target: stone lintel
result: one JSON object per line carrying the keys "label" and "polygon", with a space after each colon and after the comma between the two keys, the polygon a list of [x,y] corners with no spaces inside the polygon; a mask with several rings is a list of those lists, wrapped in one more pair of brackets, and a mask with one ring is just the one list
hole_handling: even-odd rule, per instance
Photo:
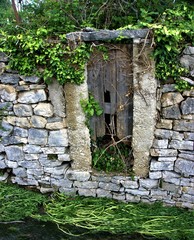
{"label": "stone lintel", "polygon": [[149,29],[145,29],[135,30],[131,29],[133,30],[101,30],[86,32],[83,31],[70,33],[66,34],[66,36],[67,40],[72,41],[80,41],[80,40],[85,42],[98,41],[116,40],[117,38],[122,37],[130,39],[141,38],[146,38],[149,33],[150,30]]}

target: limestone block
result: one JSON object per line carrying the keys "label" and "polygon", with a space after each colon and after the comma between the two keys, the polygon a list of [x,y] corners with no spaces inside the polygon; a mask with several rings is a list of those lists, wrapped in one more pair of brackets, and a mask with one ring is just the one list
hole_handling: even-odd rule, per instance
{"label": "limestone block", "polygon": [[70,170],[67,170],[66,174],[66,178],[70,180],[84,181],[88,181],[90,177],[90,173],[85,171],[77,171],[73,170],[75,171],[68,169]]}
{"label": "limestone block", "polygon": [[20,161],[24,159],[24,155],[22,147],[16,146],[9,146],[5,147],[5,150],[7,158],[10,161]]}
{"label": "limestone block", "polygon": [[0,153],[4,152],[5,151],[4,148],[3,144],[0,143]]}
{"label": "limestone block", "polygon": [[158,188],[159,183],[158,180],[148,179],[140,179],[139,181],[140,187],[147,189],[147,190],[155,188]]}
{"label": "limestone block", "polygon": [[63,147],[42,147],[41,149],[44,154],[61,154],[65,153],[66,149]]}
{"label": "limestone block", "polygon": [[178,159],[175,163],[175,172],[181,173],[182,174],[187,177],[192,176],[194,176],[194,161],[190,161],[181,159]]}
{"label": "limestone block", "polygon": [[17,183],[18,185],[33,186],[38,186],[38,181],[34,179],[23,178],[17,177],[12,177],[11,180],[13,183]]}
{"label": "limestone block", "polygon": [[190,98],[190,97],[188,98],[184,101],[181,103],[181,109],[183,114],[194,114],[194,98]]}
{"label": "limestone block", "polygon": [[172,123],[173,121],[172,120],[164,119],[160,119],[160,121],[161,122],[157,123],[156,128],[157,128],[160,129],[158,128],[165,129],[172,129]]}
{"label": "limestone block", "polygon": [[178,91],[176,89],[176,85],[174,84],[166,84],[164,85],[163,85],[162,89],[162,93],[171,92]]}
{"label": "limestone block", "polygon": [[126,180],[122,180],[121,183],[124,188],[135,189],[137,189],[139,186],[140,185],[136,182],[138,181]]}
{"label": "limestone block", "polygon": [[59,123],[56,122],[54,123],[47,123],[46,125],[46,129],[53,130],[57,130],[65,128],[64,127],[64,126],[63,122],[57,122]]}
{"label": "limestone block", "polygon": [[18,74],[4,73],[0,75],[0,82],[3,83],[8,84],[12,84],[17,85],[19,81],[19,76]]}
{"label": "limestone block", "polygon": [[5,160],[0,160],[0,169],[4,169],[7,168],[7,164],[6,164]]}
{"label": "limestone block", "polygon": [[96,197],[96,189],[84,189],[80,188],[79,190],[78,188],[78,193],[80,196],[84,196],[89,197],[89,196],[94,197]]}
{"label": "limestone block", "polygon": [[171,142],[170,140],[169,148],[181,150],[191,150],[192,152],[193,148],[193,141],[184,141],[172,140]]}
{"label": "limestone block", "polygon": [[64,165],[54,167],[50,166],[51,167],[44,167],[44,171],[47,173],[51,173],[52,175],[52,176],[65,174],[65,173],[69,167],[69,164],[62,164]]}
{"label": "limestone block", "polygon": [[179,132],[173,131],[172,139],[175,140],[183,141],[182,140],[184,139],[184,135],[183,134]]}
{"label": "limestone block", "polygon": [[155,137],[159,139],[171,139],[173,135],[173,131],[171,130],[160,129],[156,129],[154,133]]}
{"label": "limestone block", "polygon": [[17,117],[13,116],[9,116],[7,117],[6,117],[5,121],[6,121],[12,125],[13,125],[23,128],[30,128],[31,126],[30,122],[29,122],[28,118],[24,117]]}
{"label": "limestone block", "polygon": [[30,161],[31,160],[35,160],[39,159],[40,154],[30,153],[31,154],[27,153],[29,154],[25,154],[24,158],[26,159],[24,160]]}
{"label": "limestone block", "polygon": [[106,190],[98,188],[96,191],[97,195],[97,197],[101,197],[112,198],[112,196],[111,191]]}
{"label": "limestone block", "polygon": [[46,117],[50,117],[53,116],[54,112],[53,106],[49,103],[38,103],[36,107],[34,107],[34,114],[37,115]]}
{"label": "limestone block", "polygon": [[180,159],[191,160],[189,161],[194,161],[194,151],[190,152],[189,151],[187,152],[182,152],[178,155]]}
{"label": "limestone block", "polygon": [[192,90],[186,90],[181,94],[184,96],[190,97],[194,97],[194,89],[190,89]]}
{"label": "limestone block", "polygon": [[179,103],[183,101],[184,99],[181,94],[182,93],[176,92],[167,92],[169,93],[164,93],[161,98],[161,101],[162,107],[166,107],[174,105]]}
{"label": "limestone block", "polygon": [[32,126],[32,127],[37,128],[45,128],[46,124],[47,124],[47,120],[43,117],[39,116],[33,116],[30,118],[30,122]]}
{"label": "limestone block", "polygon": [[30,145],[25,145],[23,148],[24,153],[41,153],[42,151],[40,146],[32,145],[28,144]]}
{"label": "limestone block", "polygon": [[12,111],[13,109],[13,103],[9,102],[0,102],[0,109],[3,110],[4,110],[4,112],[8,111]]}
{"label": "limestone block", "polygon": [[74,181],[74,182],[73,186],[79,188],[91,189],[95,189],[98,188],[98,182],[88,181],[84,182]]}
{"label": "limestone block", "polygon": [[162,176],[162,172],[160,171],[155,171],[151,172],[150,170],[149,174],[149,178],[152,179],[160,179]]}
{"label": "limestone block", "polygon": [[37,103],[43,101],[45,101],[47,99],[45,91],[43,89],[39,89],[37,90],[33,90],[19,93],[18,98],[18,102],[21,103],[29,104],[33,103]]}
{"label": "limestone block", "polygon": [[159,171],[164,170],[162,171],[167,170],[173,170],[174,166],[174,162],[160,162],[152,160],[151,162],[150,169],[152,171]]}
{"label": "limestone block", "polygon": [[42,176],[44,173],[43,168],[38,168],[40,169],[28,169],[26,170],[27,172],[28,177],[29,175],[38,176]]}
{"label": "limestone block", "polygon": [[0,124],[0,137],[4,137],[10,135],[11,131],[12,133],[13,127],[13,126],[4,121]]}
{"label": "limestone block", "polygon": [[5,163],[7,167],[13,169],[18,167],[18,163],[15,161],[13,161],[5,160]]}
{"label": "limestone block", "polygon": [[179,193],[180,191],[180,186],[170,183],[163,181],[162,183],[162,187],[160,187],[164,190],[175,193]]}
{"label": "limestone block", "polygon": [[65,179],[59,179],[51,178],[51,185],[52,185],[62,188],[72,188],[73,184],[73,182],[69,180]]}
{"label": "limestone block", "polygon": [[69,162],[70,160],[70,155],[68,154],[58,154],[58,161],[65,162]]}
{"label": "limestone block", "polygon": [[5,136],[7,137],[3,137],[1,140],[2,144],[4,144],[4,146],[13,145],[17,145],[22,144],[22,145],[27,143],[27,138],[17,137],[19,136]]}
{"label": "limestone block", "polygon": [[194,195],[194,187],[183,187],[181,188],[182,192],[189,194]]}
{"label": "limestone block", "polygon": [[14,87],[10,85],[8,85],[0,84],[0,93],[1,99],[5,100],[6,101],[11,102],[16,100],[16,92]]}
{"label": "limestone block", "polygon": [[73,188],[71,188],[59,187],[59,192],[64,193],[67,195],[72,196],[76,196],[77,194],[77,190]]}
{"label": "limestone block", "polygon": [[41,169],[41,166],[38,160],[33,160],[29,161],[23,160],[25,161],[19,161],[18,164],[20,166],[27,169]]}
{"label": "limestone block", "polygon": [[187,202],[194,203],[194,196],[189,194],[185,194],[183,193],[181,197],[182,200]]}
{"label": "limestone block", "polygon": [[29,129],[29,133],[28,142],[29,144],[42,145],[46,145],[47,143],[48,134],[47,130],[33,129]]}
{"label": "limestone block", "polygon": [[128,193],[136,196],[148,196],[150,192],[147,190],[139,189],[141,190],[135,189],[127,189],[125,190],[127,194]]}
{"label": "limestone block", "polygon": [[161,149],[165,148],[163,149],[167,148],[168,144],[168,139],[164,139],[158,140],[159,139],[154,139],[153,146],[151,147],[156,148],[163,148]]}
{"label": "limestone block", "polygon": [[166,156],[168,157],[164,156],[159,156],[158,159],[158,161],[165,162],[172,162],[170,161],[174,162],[177,158],[176,156],[174,157],[175,156],[170,157]]}
{"label": "limestone block", "polygon": [[194,131],[194,120],[174,120],[174,125],[173,129],[177,131],[187,131],[189,132]]}
{"label": "limestone block", "polygon": [[177,156],[178,153],[177,150],[173,149],[150,149],[150,153],[152,157],[153,155],[153,157],[156,156],[171,157]]}
{"label": "limestone block", "polygon": [[60,129],[62,130],[50,131],[48,141],[49,146],[59,146],[57,147],[64,146],[68,146],[68,142],[67,129]]}
{"label": "limestone block", "polygon": [[15,104],[13,109],[16,116],[22,117],[31,116],[32,116],[32,107],[30,105],[24,104]]}
{"label": "limestone block", "polygon": [[38,83],[40,81],[40,77],[34,76],[26,76],[20,75],[20,78],[25,82],[34,83]]}
{"label": "limestone block", "polygon": [[13,174],[17,176],[18,177],[22,177],[20,178],[24,177],[27,177],[27,172],[25,168],[19,167],[14,169],[13,170]]}
{"label": "limestone block", "polygon": [[43,155],[45,156],[40,155],[39,161],[42,166],[45,167],[49,167],[47,168],[61,166],[62,164],[62,162],[54,159],[55,160],[50,160],[46,157],[48,156]]}
{"label": "limestone block", "polygon": [[190,46],[188,46],[184,49],[183,54],[188,55],[194,55],[194,47]]}
{"label": "limestone block", "polygon": [[129,202],[137,203],[140,202],[140,196],[135,196],[131,194],[126,193],[126,201]]}
{"label": "limestone block", "polygon": [[23,128],[18,127],[14,127],[13,131],[13,135],[16,136],[18,136],[24,138],[28,137],[28,130]]}
{"label": "limestone block", "polygon": [[64,117],[66,116],[65,109],[65,99],[63,86],[59,84],[59,82],[55,79],[54,79],[51,84],[48,85],[49,95],[49,97],[53,106],[54,106],[54,112],[56,116]]}
{"label": "limestone block", "polygon": [[168,119],[181,119],[181,113],[178,105],[174,105],[172,106],[163,108],[162,111],[162,117]]}
{"label": "limestone block", "polygon": [[113,197],[112,198],[119,201],[125,201],[126,197],[125,198],[125,193],[113,193]]}
{"label": "limestone block", "polygon": [[151,192],[151,196],[156,196],[154,197],[158,196],[167,197],[167,191],[160,189],[152,189]]}
{"label": "limestone block", "polygon": [[114,191],[119,191],[120,189],[120,185],[112,183],[108,183],[100,182],[99,184],[99,188],[101,188],[105,190]]}
{"label": "limestone block", "polygon": [[180,62],[182,66],[190,70],[193,70],[194,68],[194,56],[187,55],[183,55],[180,59]]}
{"label": "limestone block", "polygon": [[110,180],[113,178],[106,176],[98,176],[92,175],[92,179],[93,181],[104,182],[108,183],[112,181]]}

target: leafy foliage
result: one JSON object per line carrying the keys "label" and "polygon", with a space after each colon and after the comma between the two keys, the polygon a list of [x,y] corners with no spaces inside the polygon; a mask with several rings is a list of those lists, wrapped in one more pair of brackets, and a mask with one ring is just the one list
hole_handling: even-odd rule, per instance
{"label": "leafy foliage", "polygon": [[118,141],[119,142],[109,140],[105,145],[103,138],[107,138],[107,136],[106,136],[101,139],[102,138],[98,138],[96,142],[93,146],[95,145],[92,152],[92,165],[96,170],[101,171],[105,171],[106,173],[115,172],[129,173],[130,169],[131,166],[128,166],[129,159],[130,155],[130,148],[122,142]]}

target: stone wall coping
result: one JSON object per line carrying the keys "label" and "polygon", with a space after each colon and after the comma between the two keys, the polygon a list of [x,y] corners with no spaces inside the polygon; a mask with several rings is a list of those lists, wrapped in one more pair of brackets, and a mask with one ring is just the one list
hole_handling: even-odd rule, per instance
{"label": "stone wall coping", "polygon": [[86,42],[97,41],[101,41],[116,40],[116,39],[121,37],[129,39],[146,38],[148,37],[150,30],[151,29],[143,29],[133,30],[135,29],[127,30],[92,30],[94,29],[87,30],[87,27],[85,31],[74,32],[66,34],[66,37],[68,41],[81,41],[79,40]]}

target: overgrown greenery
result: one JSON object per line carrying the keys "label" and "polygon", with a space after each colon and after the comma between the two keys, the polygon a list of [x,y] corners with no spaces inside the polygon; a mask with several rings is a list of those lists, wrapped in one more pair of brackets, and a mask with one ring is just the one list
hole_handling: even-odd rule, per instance
{"label": "overgrown greenery", "polygon": [[92,164],[93,168],[99,171],[104,171],[107,173],[119,172],[128,174],[131,172],[130,157],[131,157],[130,150],[131,150],[129,146],[124,144],[122,141],[117,141],[113,138],[114,139],[107,139],[108,136],[104,136],[103,138],[98,138],[92,148]]}
{"label": "overgrown greenery", "polygon": [[25,190],[19,187],[12,185],[7,184],[9,183],[0,183],[0,221],[4,222],[11,221],[15,221],[24,219],[26,217],[31,217],[39,212],[39,207],[44,204],[43,203],[47,201],[47,200],[46,196],[30,191]]}
{"label": "overgrown greenery", "polygon": [[[157,239],[174,240],[190,240],[194,238],[194,212],[174,207],[164,207],[158,203],[152,205],[125,203],[112,200],[105,198],[78,197],[66,196],[61,193],[56,193],[49,198],[41,194],[26,190],[14,185],[0,183],[0,221],[4,222],[24,220],[26,217],[30,217],[45,221],[50,221],[56,223],[63,232],[72,235],[76,235],[78,232],[82,234],[104,232],[108,232],[114,234],[131,234],[138,233],[147,237],[156,237]],[[44,205],[44,214],[40,214],[39,207]]]}
{"label": "overgrown greenery", "polygon": [[49,215],[51,220],[59,225],[59,228],[67,234],[76,234],[76,228],[72,228],[72,232],[69,232],[68,225],[78,227],[82,229],[84,233],[95,233],[104,231],[116,234],[120,233],[127,234],[139,233],[148,237],[154,237],[167,240],[190,240],[194,238],[194,223],[193,219],[194,215],[193,211],[191,212],[173,207],[164,207],[159,203],[151,205],[123,203],[103,198],[68,197],[62,194],[56,194],[54,198],[45,207],[46,211]]}

